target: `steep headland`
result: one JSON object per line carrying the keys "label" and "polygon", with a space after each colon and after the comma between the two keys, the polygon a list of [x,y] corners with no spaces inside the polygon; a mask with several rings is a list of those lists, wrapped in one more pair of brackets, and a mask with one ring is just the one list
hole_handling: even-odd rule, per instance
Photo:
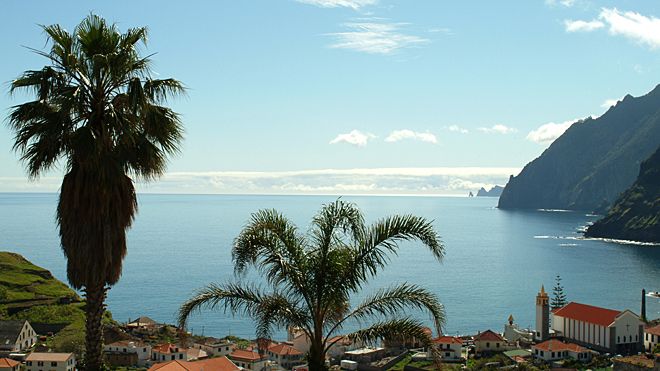
{"label": "steep headland", "polygon": [[589,237],[596,237],[649,242],[660,242],[660,146],[653,155],[641,164],[638,178],[633,185],[620,196],[604,218],[599,220],[587,229],[585,235]]}
{"label": "steep headland", "polygon": [[641,162],[652,154],[658,146],[660,135],[660,85],[648,94],[640,97],[627,96],[597,119],[589,118],[576,122],[557,139],[538,158],[527,164],[518,176],[511,177],[500,198],[498,207],[504,209],[552,209],[597,210],[604,212],[635,180]]}
{"label": "steep headland", "polygon": [[484,187],[480,188],[477,194],[478,197],[498,197],[501,195],[504,188],[498,185],[494,185],[491,189],[487,191]]}

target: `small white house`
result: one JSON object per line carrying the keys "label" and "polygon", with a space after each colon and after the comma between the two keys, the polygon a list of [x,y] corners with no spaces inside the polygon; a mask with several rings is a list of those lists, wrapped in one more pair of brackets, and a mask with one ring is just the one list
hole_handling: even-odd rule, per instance
{"label": "small white house", "polygon": [[584,362],[588,361],[592,358],[593,352],[586,348],[576,344],[568,342],[563,342],[555,339],[551,339],[532,346],[533,355],[537,358],[542,359],[548,362],[570,358]]}
{"label": "small white house", "polygon": [[301,365],[305,363],[303,358],[304,354],[298,350],[294,348],[291,344],[284,343],[274,344],[268,347],[267,354],[271,362],[275,362],[284,369],[289,370],[296,366]]}
{"label": "small white house", "polygon": [[6,353],[21,352],[31,348],[37,342],[37,335],[28,321],[24,320],[22,321],[0,321],[0,352]]}
{"label": "small white house", "polygon": [[138,355],[137,356],[138,366],[144,367],[149,363],[151,356],[152,349],[151,345],[145,343],[133,341],[124,340],[104,345],[104,352],[108,353],[112,352],[124,354],[134,353]]}
{"label": "small white house", "polygon": [[53,371],[74,371],[76,367],[75,355],[72,353],[40,353],[34,352],[26,357],[25,364],[25,371],[40,371],[44,370]]}
{"label": "small white house", "polygon": [[441,336],[433,340],[433,345],[436,356],[444,360],[460,360],[462,356],[462,341],[460,338],[451,336]]}
{"label": "small white house", "polygon": [[659,343],[660,345],[660,324],[653,327],[649,327],[644,329],[644,349],[649,352],[652,352]]}
{"label": "small white house", "polygon": [[236,347],[235,343],[231,342],[231,341],[209,337],[202,340],[198,341],[193,344],[193,348],[200,349],[206,352],[209,356],[213,356],[217,357],[226,356],[232,352]]}
{"label": "small white house", "polygon": [[232,353],[227,356],[235,365],[241,368],[246,369],[253,371],[259,371],[264,370],[268,366],[269,362],[268,358],[264,354],[263,356],[256,352],[247,350],[235,349]]}

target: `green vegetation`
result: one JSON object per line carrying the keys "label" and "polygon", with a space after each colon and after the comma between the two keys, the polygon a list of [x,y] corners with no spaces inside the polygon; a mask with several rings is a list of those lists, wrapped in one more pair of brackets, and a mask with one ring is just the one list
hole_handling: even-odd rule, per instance
{"label": "green vegetation", "polygon": [[[184,92],[183,84],[174,79],[152,79],[151,58],[141,56],[140,44],[147,44],[147,28],[131,28],[122,34],[116,25],[107,23],[102,17],[91,14],[70,32],[60,25],[41,26],[50,46],[48,51],[34,50],[37,54],[46,58],[49,63],[39,70],[28,70],[11,82],[10,93],[24,92],[35,99],[12,107],[8,119],[9,127],[15,134],[14,148],[20,155],[32,179],[63,163],[65,172],[56,214],[62,248],[67,259],[67,276],[72,287],[85,291],[85,369],[95,371],[102,368],[102,321],[107,287],[116,283],[120,278],[123,259],[126,253],[126,231],[132,224],[137,208],[137,200],[132,177],[151,181],[164,173],[168,156],[177,152],[182,136],[182,129],[178,114],[165,106],[169,99]],[[9,284],[27,286],[28,282],[15,275]],[[57,287],[34,288],[34,295],[42,295]],[[21,294],[8,293],[13,300],[21,298]]]}
{"label": "green vegetation", "polygon": [[588,228],[586,235],[590,237],[599,237],[650,242],[660,242],[660,146],[654,154],[641,164],[638,178],[632,186],[620,196],[605,217],[598,221]]}
{"label": "green vegetation", "polygon": [[31,263],[21,256],[17,254],[8,252],[0,252],[0,304],[10,305],[14,306],[23,301],[43,300],[47,302],[67,298],[77,300],[78,296],[73,290],[59,280],[55,279],[49,271]]}
{"label": "green vegetation", "polygon": [[405,367],[407,365],[411,362],[412,358],[412,354],[409,353],[393,366],[388,370],[391,371],[402,371]]}
{"label": "green vegetation", "polygon": [[566,296],[564,292],[564,289],[561,283],[561,279],[560,275],[556,275],[556,283],[553,289],[553,297],[551,301],[551,308],[554,309],[560,308],[566,305],[567,301]]}
{"label": "green vegetation", "polygon": [[638,165],[657,149],[660,136],[660,87],[656,87],[653,91],[641,97],[626,96],[622,101],[598,118],[589,118],[576,122],[570,127],[545,150],[542,155],[525,166],[520,174],[510,179],[499,199],[499,207],[503,209],[566,209],[605,212],[621,193],[631,186],[637,176]]}
{"label": "green vegetation", "polygon": [[260,271],[272,290],[268,292],[256,286],[243,282],[209,285],[181,306],[179,318],[179,327],[184,327],[190,314],[201,308],[224,308],[234,313],[245,313],[254,319],[258,338],[269,338],[273,328],[297,327],[311,340],[308,362],[312,370],[325,370],[325,355],[330,345],[328,339],[339,333],[347,320],[365,324],[374,317],[381,320],[367,328],[345,335],[350,339],[370,343],[378,339],[393,339],[401,336],[414,337],[430,344],[430,336],[424,332],[423,324],[407,315],[411,309],[423,310],[429,313],[437,333],[442,333],[441,328],[444,321],[444,311],[436,295],[416,285],[405,283],[379,290],[354,308],[350,308],[350,301],[389,261],[389,255],[398,252],[398,242],[406,240],[417,240],[426,246],[437,259],[442,259],[444,249],[431,222],[412,215],[387,217],[367,227],[359,209],[353,204],[338,200],[322,207],[313,219],[309,233],[301,234],[293,223],[275,210],[263,210],[254,214],[235,241],[232,253],[236,274],[243,274],[251,266]]}

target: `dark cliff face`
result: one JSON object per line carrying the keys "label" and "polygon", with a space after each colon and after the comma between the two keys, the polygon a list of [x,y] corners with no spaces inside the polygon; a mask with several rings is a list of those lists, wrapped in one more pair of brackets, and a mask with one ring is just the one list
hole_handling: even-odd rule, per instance
{"label": "dark cliff face", "polygon": [[648,242],[660,242],[660,146],[651,157],[642,163],[638,177],[634,184],[619,197],[605,217],[599,220],[587,229],[585,235],[589,237],[597,237]]}
{"label": "dark cliff face", "polygon": [[484,188],[483,187],[478,191],[477,196],[480,197],[499,197],[501,194],[504,188],[500,186],[496,185],[495,185],[488,191]]}
{"label": "dark cliff face", "polygon": [[588,118],[575,123],[543,152],[541,156],[526,165],[519,175],[510,179],[500,197],[498,208],[506,209],[546,209],[605,210],[615,201],[617,197],[635,181],[640,163],[654,152],[660,142],[660,85],[645,96],[635,98],[629,95],[597,119]]}

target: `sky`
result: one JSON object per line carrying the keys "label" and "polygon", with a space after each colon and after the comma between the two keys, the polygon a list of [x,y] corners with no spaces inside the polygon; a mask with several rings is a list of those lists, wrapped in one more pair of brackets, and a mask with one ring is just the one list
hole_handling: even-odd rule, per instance
{"label": "sky", "polygon": [[0,117],[0,192],[57,192],[64,169],[60,167],[30,182],[17,153],[12,151],[13,135],[5,121],[11,106],[28,100],[27,96],[9,96],[8,84],[24,70],[42,68],[47,60],[29,51],[26,46],[40,49],[48,46],[39,25],[57,23],[70,30],[91,11],[117,24],[122,31],[134,26],[148,26],[150,39],[144,53],[154,53],[154,72],[158,78],[175,77],[188,87],[188,95],[170,104],[182,115],[186,133],[181,153],[170,160],[167,173],[159,182],[137,184],[140,192],[168,193],[383,194],[465,195],[483,186],[502,185],[538,155],[575,120],[600,115],[625,94],[643,95],[660,83],[660,1],[535,0],[503,1],[395,0],[333,0],[111,1],[40,2],[5,0],[0,13]]}

